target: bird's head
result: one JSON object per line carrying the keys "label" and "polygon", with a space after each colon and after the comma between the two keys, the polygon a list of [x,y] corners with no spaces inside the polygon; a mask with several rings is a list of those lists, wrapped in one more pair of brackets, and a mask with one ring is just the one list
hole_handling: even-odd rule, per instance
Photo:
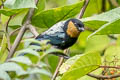
{"label": "bird's head", "polygon": [[66,21],[65,24],[66,30],[66,34],[70,36],[72,38],[77,38],[79,36],[80,32],[84,31],[84,25],[80,20],[76,19],[70,19]]}

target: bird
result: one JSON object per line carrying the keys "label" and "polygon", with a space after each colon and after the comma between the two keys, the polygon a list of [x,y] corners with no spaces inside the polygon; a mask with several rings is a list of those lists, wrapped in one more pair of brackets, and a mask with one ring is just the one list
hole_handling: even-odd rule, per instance
{"label": "bird", "polygon": [[[37,36],[35,39],[39,41],[45,40],[49,40],[48,44],[50,44],[54,47],[58,49],[64,50],[72,46],[77,40],[81,32],[83,32],[85,30],[84,25],[79,19],[71,18],[73,19],[64,20],[66,21],[61,21],[57,23],[44,32]],[[34,43],[29,44],[31,45],[35,45],[40,46],[40,44]],[[66,56],[65,54],[59,55],[60,54],[56,54],[54,55],[62,56]]]}

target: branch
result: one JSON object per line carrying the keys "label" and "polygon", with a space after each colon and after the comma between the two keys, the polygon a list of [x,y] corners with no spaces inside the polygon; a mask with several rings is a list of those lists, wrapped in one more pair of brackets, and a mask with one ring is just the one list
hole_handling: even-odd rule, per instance
{"label": "branch", "polygon": [[[51,80],[55,80],[55,79],[59,73],[59,69],[63,63],[64,62],[64,58],[62,57],[60,57],[59,62],[55,71]],[[69,54],[69,48],[67,49],[65,49],[64,52],[65,54]]]}
{"label": "branch", "polygon": [[100,66],[100,68],[113,68],[120,69],[120,66]]}
{"label": "branch", "polygon": [[18,28],[8,34],[11,36],[16,32],[20,30],[21,28],[22,27]]}
{"label": "branch", "polygon": [[25,32],[26,28],[25,26],[27,25],[25,25],[23,26],[22,27],[15,40],[12,46],[8,55],[7,60],[13,56],[15,51],[17,48]]}
{"label": "branch", "polygon": [[120,74],[111,75],[107,76],[100,75],[88,74],[87,73],[88,76],[98,79],[110,79],[120,77]]}
{"label": "branch", "polygon": [[9,51],[11,47],[10,38],[10,37],[8,33],[8,25],[10,21],[12,18],[12,16],[10,16],[6,24],[6,30],[5,28],[6,34],[8,45],[8,49]]}
{"label": "branch", "polygon": [[30,24],[29,26],[28,24],[28,27],[32,34],[33,34],[36,38],[39,34],[35,28],[35,27]]}
{"label": "branch", "polygon": [[85,2],[83,8],[81,10],[78,18],[81,19],[83,16],[86,9],[88,5],[90,0],[85,0]]}
{"label": "branch", "polygon": [[[21,28],[12,46],[8,55],[7,60],[13,56],[15,51],[16,51],[17,48],[26,30],[27,26],[27,25],[31,23],[32,15],[33,17],[34,11],[36,9],[32,8],[31,8],[28,13],[27,18],[25,22]],[[36,0],[37,2],[39,1],[37,0]],[[37,3],[36,2],[36,4],[37,4]]]}
{"label": "branch", "polygon": [[8,25],[10,21],[12,18],[12,16],[10,16],[6,24],[6,32],[8,32]]}
{"label": "branch", "polygon": [[64,58],[62,56],[59,60],[59,62],[55,71],[51,80],[55,80],[55,79],[57,76],[59,72],[59,69],[63,62],[64,62]]}
{"label": "branch", "polygon": [[120,6],[117,2],[116,0],[109,0],[113,6],[118,7],[120,7]]}

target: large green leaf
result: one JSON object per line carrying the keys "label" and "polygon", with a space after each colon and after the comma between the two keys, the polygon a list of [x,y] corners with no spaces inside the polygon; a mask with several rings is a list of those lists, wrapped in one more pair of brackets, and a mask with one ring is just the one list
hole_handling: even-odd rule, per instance
{"label": "large green leaf", "polygon": [[64,73],[61,80],[76,80],[81,77],[85,75],[99,67],[99,66],[101,63],[101,59],[99,53],[88,53],[84,54],[80,56],[78,57],[80,58],[76,58],[78,59],[74,61],[76,62],[72,61],[73,63],[70,68],[71,69],[68,69],[66,73]]}
{"label": "large green leaf", "polygon": [[[90,52],[93,51],[91,52],[96,51],[102,51],[103,50],[109,45],[110,41],[110,39],[106,36],[108,35],[94,35],[96,36],[92,36],[92,37],[88,39],[86,45],[87,43],[86,47],[85,52]],[[91,48],[91,46],[92,46],[92,47]]]}
{"label": "large green leaf", "polygon": [[1,8],[0,13],[6,15],[7,16],[11,16],[15,14],[20,12],[22,10],[16,10],[6,9],[2,9]]}
{"label": "large green leaf", "polygon": [[102,0],[90,0],[88,5],[86,9],[83,17],[93,16],[91,15],[96,14],[97,14],[101,12],[102,4]]}
{"label": "large green leaf", "polygon": [[48,10],[40,12],[41,13],[37,13],[34,17],[33,15],[32,21],[32,24],[38,27],[50,27],[56,23],[62,20],[63,20],[73,17],[79,13],[81,8],[82,8],[84,1],[82,1],[76,4],[65,6],[61,7]]}
{"label": "large green leaf", "polygon": [[[103,13],[102,14],[91,17],[85,18],[81,20],[86,23],[85,24],[85,25],[91,28],[96,28],[96,29],[99,28],[98,30],[97,30],[88,37],[90,37],[96,34],[103,34],[101,35],[106,34],[119,34],[120,32],[120,28],[119,30],[120,22],[119,24],[120,20],[120,11],[119,13],[120,9],[120,8],[116,8],[107,12]],[[97,28],[94,26],[97,25],[98,27]],[[101,22],[102,20],[102,24]],[[109,23],[106,23],[107,22]]]}
{"label": "large green leaf", "polygon": [[108,34],[119,34],[120,32],[120,28],[119,30],[120,26],[120,19],[113,21],[106,24],[101,27],[92,34],[90,35],[99,34],[103,34],[101,35]]}
{"label": "large green leaf", "polygon": [[28,8],[36,8],[35,1],[33,0],[6,0],[4,4],[5,6],[5,7],[13,9]]}
{"label": "large green leaf", "polygon": [[17,52],[18,54],[18,55],[26,53],[29,54],[39,57],[40,57],[39,53],[31,49],[27,48],[28,49],[24,49]]}
{"label": "large green leaf", "polygon": [[41,68],[42,69],[36,68],[30,68],[32,69],[28,70],[28,74],[33,74],[37,73],[46,75],[51,76],[52,76],[51,73],[46,70]]}
{"label": "large green leaf", "polygon": [[15,28],[15,25],[20,26],[21,26],[24,18],[28,11],[28,9],[24,9],[24,10],[20,12],[20,13],[15,15],[10,21],[9,24],[9,26],[12,26],[12,28]]}
{"label": "large green leaf", "polygon": [[[77,80],[98,80],[95,78],[91,77],[87,75],[84,76]],[[99,68],[94,71],[90,73],[93,73],[91,74],[100,75],[102,73],[103,69]]]}
{"label": "large green leaf", "polygon": [[7,48],[7,39],[5,34],[4,33],[1,45],[0,56],[0,64],[3,60],[4,62],[5,56],[6,58],[5,52]]}
{"label": "large green leaf", "polygon": [[[85,18],[81,19],[87,27],[94,28],[92,29],[97,29],[106,23],[109,22],[112,22],[119,19],[120,17],[120,11],[119,13],[120,9],[120,8],[116,8],[114,9],[109,11],[101,14],[90,17]],[[115,26],[114,28],[116,28]],[[110,23],[110,24],[111,24],[112,23]],[[96,26],[97,26],[97,27],[96,28]]]}
{"label": "large green leaf", "polygon": [[39,12],[45,9],[45,4],[46,0],[39,0],[37,6],[37,10],[36,8],[35,13]]}
{"label": "large green leaf", "polygon": [[99,21],[105,21],[110,22],[119,18],[120,18],[120,8],[118,8],[120,7],[116,8],[101,14],[90,17],[85,18],[81,19],[83,22],[92,21],[96,20]]}
{"label": "large green leaf", "polygon": [[27,73],[17,64],[12,62],[8,62],[10,63],[5,63],[0,65],[0,69],[4,71],[15,71],[18,75],[22,75]]}
{"label": "large green leaf", "polygon": [[2,70],[0,70],[0,80],[11,80],[9,75],[7,74],[8,73]]}
{"label": "large green leaf", "polygon": [[99,28],[103,25],[107,23],[106,21],[100,21],[96,20],[92,20],[90,21],[84,22],[85,26],[89,27],[91,29],[95,30]]}
{"label": "large green leaf", "polygon": [[32,65],[32,63],[28,57],[20,56],[16,57],[13,58],[9,60],[11,61],[18,62],[29,65]]}
{"label": "large green leaf", "polygon": [[[107,64],[108,62],[108,65],[115,66],[116,65],[120,65],[119,58],[120,60],[120,46],[111,46],[106,49],[104,57],[106,61]],[[118,61],[117,62],[117,60],[118,60]],[[111,63],[111,64],[110,65],[110,63]],[[114,63],[115,63],[115,64],[114,65]]]}
{"label": "large green leaf", "polygon": [[85,30],[87,31],[82,32],[79,37],[77,41],[70,49],[70,52],[73,54],[70,54],[71,56],[77,54],[83,53],[86,47],[87,43],[85,42],[87,42],[87,38],[91,33],[92,32]]}

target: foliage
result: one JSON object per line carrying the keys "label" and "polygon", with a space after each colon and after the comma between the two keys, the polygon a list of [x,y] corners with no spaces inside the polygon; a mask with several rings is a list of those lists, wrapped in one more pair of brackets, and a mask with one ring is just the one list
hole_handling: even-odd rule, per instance
{"label": "foliage", "polygon": [[[52,47],[52,46],[47,44],[48,41],[44,41],[40,42],[33,39],[25,39],[33,36],[30,31],[25,32],[25,34],[22,39],[13,57],[9,59],[7,59],[8,54],[11,49],[11,45],[15,42],[16,37],[19,33],[18,34],[19,29],[23,26],[26,20],[28,13],[31,8],[35,8],[35,11],[32,17],[31,21],[31,25],[33,25],[37,30],[40,33],[49,28],[53,25],[60,21],[66,20],[70,18],[77,18],[84,4],[85,0],[39,0],[37,6],[35,1],[38,1],[36,0],[1,0],[0,3],[0,80],[50,80],[53,75],[54,72],[59,61],[57,56],[49,54],[54,52],[58,52],[62,55],[63,51]],[[106,76],[112,75],[120,73],[119,68],[120,63],[119,57],[120,59],[119,53],[120,55],[120,27],[119,29],[120,23],[120,10],[119,6],[120,0],[115,0],[116,4],[115,5],[112,1],[114,0],[90,0],[90,1],[86,9],[82,19],[79,19],[84,23],[86,30],[87,31],[82,32],[76,44],[71,47],[70,48],[70,59],[66,60],[65,61],[62,65],[59,70],[60,74],[57,76],[56,80],[97,80],[97,79],[87,76],[89,73]],[[41,45],[42,46],[30,46],[28,45],[32,42],[37,43]],[[103,68],[105,69],[100,68],[101,65],[105,66],[109,66],[118,67],[116,68]],[[43,50],[37,53],[37,49]],[[119,79],[118,76],[116,79],[120,80]],[[25,54],[24,56],[19,56],[22,55]]]}

